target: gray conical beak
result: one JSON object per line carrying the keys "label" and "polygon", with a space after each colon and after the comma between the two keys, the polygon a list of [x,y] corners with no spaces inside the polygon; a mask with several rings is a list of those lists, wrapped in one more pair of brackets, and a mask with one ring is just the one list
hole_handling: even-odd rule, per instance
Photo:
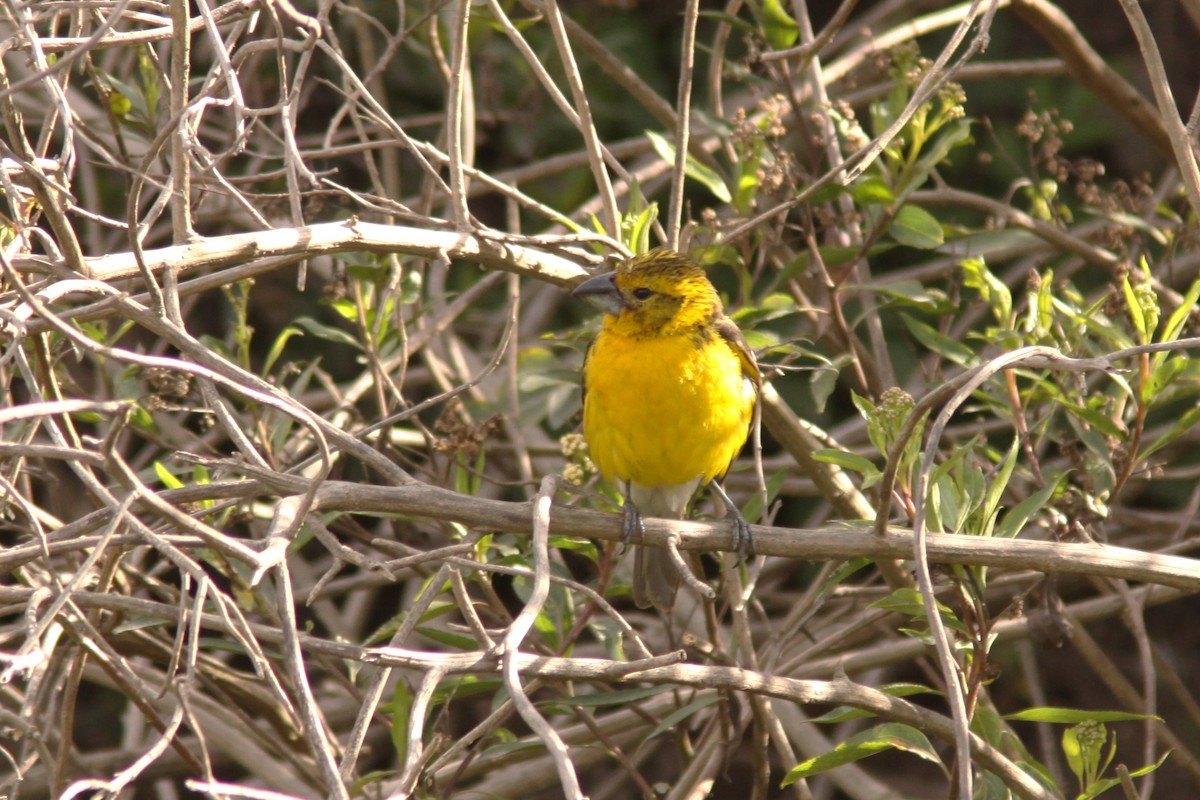
{"label": "gray conical beak", "polygon": [[572,295],[588,302],[595,307],[607,314],[618,315],[625,306],[625,301],[615,283],[615,273],[609,272],[589,278],[572,290]]}

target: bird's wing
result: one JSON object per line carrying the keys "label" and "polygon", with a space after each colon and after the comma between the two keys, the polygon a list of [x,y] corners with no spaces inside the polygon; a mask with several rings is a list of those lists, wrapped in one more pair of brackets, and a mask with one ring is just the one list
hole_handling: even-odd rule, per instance
{"label": "bird's wing", "polygon": [[715,329],[721,337],[737,354],[742,367],[743,374],[751,380],[756,388],[761,386],[761,375],[754,355],[740,330],[732,320],[722,315],[715,323]]}
{"label": "bird's wing", "polygon": [[586,398],[587,392],[587,381],[588,363],[590,358],[598,336],[594,336],[586,347],[580,372],[581,406]]}

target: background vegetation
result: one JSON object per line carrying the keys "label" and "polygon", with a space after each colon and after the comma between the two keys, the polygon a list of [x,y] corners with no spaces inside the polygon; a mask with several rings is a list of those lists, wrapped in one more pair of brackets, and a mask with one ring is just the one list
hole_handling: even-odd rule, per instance
{"label": "background vegetation", "polygon": [[[1200,785],[1197,607],[1199,369],[1195,363],[1199,193],[1196,4],[999,2],[516,2],[70,2],[3,4],[0,271],[0,793],[8,797],[666,797],[841,798],[1193,796]],[[756,527],[757,558],[736,564],[723,521],[648,522],[647,539],[703,551],[714,600],[686,590],[668,619],[631,604],[614,487],[599,482],[578,434],[578,365],[597,321],[563,290],[622,255],[666,242],[704,262],[766,369],[761,431],[727,481]]]}

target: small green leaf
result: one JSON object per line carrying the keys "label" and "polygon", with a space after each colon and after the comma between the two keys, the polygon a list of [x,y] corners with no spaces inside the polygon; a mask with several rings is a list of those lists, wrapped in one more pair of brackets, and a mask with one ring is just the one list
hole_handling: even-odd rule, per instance
{"label": "small green leaf", "polygon": [[[685,172],[686,176],[701,183],[718,199],[725,203],[732,202],[732,195],[721,176],[709,167],[701,163],[690,154],[685,157]],[[658,133],[647,130],[646,133],[658,155],[671,164],[675,164],[676,150],[674,144]]]}
{"label": "small green leaf", "polygon": [[882,178],[875,176],[871,176],[857,183],[853,188],[853,198],[858,205],[869,205],[873,204],[882,205],[892,204],[895,200],[895,194]]}
{"label": "small green leaf", "polygon": [[138,616],[130,618],[113,628],[111,634],[119,634],[163,626],[167,624],[167,620],[160,617],[146,616]]}
{"label": "small green leaf", "polygon": [[1191,408],[1176,419],[1169,429],[1143,450],[1138,453],[1139,460],[1143,461],[1152,454],[1166,445],[1174,441],[1200,421],[1200,405]]}
{"label": "small green leaf", "polygon": [[[868,718],[875,716],[872,712],[849,706],[840,706],[818,717],[812,718],[809,722],[825,724],[836,724],[852,720]],[[922,694],[942,694],[929,687],[920,684],[906,683],[897,683],[879,687],[880,691],[895,697],[907,697]]]}
{"label": "small green leaf", "polygon": [[407,757],[408,745],[408,732],[413,696],[405,680],[401,679],[396,681],[390,706],[392,716],[391,723],[391,735],[393,747],[401,764]]}
{"label": "small green leaf", "polygon": [[1108,416],[1096,409],[1068,402],[1064,400],[1060,402],[1063,408],[1069,409],[1074,415],[1105,435],[1121,439],[1125,438],[1126,433]]}
{"label": "small green leaf", "polygon": [[982,298],[993,310],[998,322],[1002,325],[1009,325],[1012,312],[1012,297],[1009,288],[991,272],[982,259],[974,258],[959,262],[963,272],[964,284],[978,291]]}
{"label": "small green leaf", "polygon": [[459,650],[465,651],[469,651],[477,647],[477,643],[471,638],[466,636],[457,635],[444,630],[436,629],[422,626],[418,626],[416,629],[420,634],[440,643]]}
{"label": "small green leaf", "polygon": [[641,207],[641,203],[635,203],[629,212],[621,222],[621,229],[622,239],[632,252],[639,254],[646,253],[649,249],[651,232],[658,213],[658,206],[655,202]]}
{"label": "small green leaf", "polygon": [[799,31],[797,23],[785,10],[780,0],[764,0],[763,4],[762,27],[764,35],[771,47],[778,50],[792,47],[797,40]]}
{"label": "small green leaf", "polygon": [[[778,495],[788,475],[788,469],[779,469],[773,473],[766,479],[767,499],[768,504],[772,503]],[[745,519],[752,521],[763,519],[762,497],[760,492],[754,491],[743,507],[742,512]]]}
{"label": "small green leaf", "polygon": [[890,236],[902,244],[919,249],[934,249],[941,246],[945,240],[941,226],[933,215],[918,206],[906,205],[898,211],[889,228]]}
{"label": "small green leaf", "polygon": [[1195,309],[1197,302],[1200,298],[1200,280],[1196,280],[1191,286],[1179,305],[1170,315],[1161,335],[1161,341],[1166,342],[1175,341],[1189,316]]}
{"label": "small green leaf", "polygon": [[155,461],[153,467],[156,474],[162,484],[169,489],[182,489],[184,485],[180,479],[168,471],[166,467],[159,461]]}
{"label": "small green leaf", "polygon": [[820,449],[813,452],[813,459],[819,462],[833,464],[860,474],[867,474],[879,471],[873,462],[862,456],[844,451],[833,449]]}
{"label": "small green leaf", "polygon": [[1146,344],[1148,340],[1147,323],[1140,303],[1127,276],[1122,278],[1122,287],[1128,310],[1139,344]]}
{"label": "small green leaf", "polygon": [[154,122],[161,92],[161,86],[159,80],[159,74],[151,54],[151,48],[147,45],[138,51],[139,71],[145,104],[148,114],[147,122]]}
{"label": "small green leaf", "polygon": [[1149,379],[1142,387],[1142,399],[1147,404],[1152,403],[1163,390],[1171,386],[1175,380],[1189,363],[1189,356],[1176,355],[1164,361],[1159,363],[1152,369]]}
{"label": "small green leaf", "polygon": [[652,739],[702,710],[720,701],[719,697],[715,695],[708,695],[685,705],[663,719],[646,737],[645,741]]}
{"label": "small green leaf", "polygon": [[815,410],[819,413],[823,412],[827,402],[838,386],[838,372],[833,369],[816,369],[811,375],[809,382],[809,391],[813,399]]}
{"label": "small green leaf", "polygon": [[301,317],[296,320],[295,324],[317,338],[335,343],[342,344],[361,350],[362,346],[358,339],[353,335],[345,330],[321,323],[310,317]]}
{"label": "small green leaf", "polygon": [[1130,721],[1137,721],[1150,719],[1159,720],[1157,716],[1118,711],[1092,711],[1060,707],[1032,707],[1012,714],[1004,715],[1004,720],[1068,724],[1076,724],[1087,721],[1109,722]]}
{"label": "small green leaf", "polygon": [[1048,336],[1053,327],[1054,317],[1053,292],[1053,270],[1046,270],[1042,276],[1037,295],[1036,304],[1037,315],[1035,331],[1038,337]]}
{"label": "small green leaf", "polygon": [[901,279],[884,283],[871,283],[863,284],[863,288],[873,291],[889,300],[889,307],[908,306],[920,309],[929,313],[939,315],[954,313],[958,311],[957,303],[951,302],[943,290],[934,288],[928,288],[916,280]]}
{"label": "small green leaf", "polygon": [[[1109,778],[1097,781],[1087,788],[1076,800],[1092,800],[1107,791],[1121,784],[1122,778]],[[1168,751],[1155,763],[1129,772],[1129,778],[1135,778],[1143,776],[1158,769],[1170,755]]]}
{"label": "small green leaf", "polygon": [[580,553],[593,560],[598,560],[598,552],[595,543],[590,540],[560,536],[551,536],[549,540],[549,546],[555,549],[562,550],[568,550]]}
{"label": "small green leaf", "polygon": [[1079,740],[1075,728],[1069,728],[1063,732],[1061,747],[1065,758],[1069,767],[1081,784],[1085,784],[1087,765],[1084,750]]}
{"label": "small green leaf", "polygon": [[972,141],[970,129],[973,120],[964,117],[956,121],[936,136],[934,140],[924,147],[911,179],[906,187],[906,191],[912,191],[922,186],[932,171],[943,164],[952,149]]}
{"label": "small green leaf", "polygon": [[404,269],[401,278],[397,300],[402,305],[410,305],[414,303],[419,299],[423,285],[423,274],[415,269]]}
{"label": "small green leaf", "polygon": [[486,694],[493,694],[502,687],[502,681],[497,678],[469,675],[461,676],[447,676],[438,686],[433,697],[433,703],[440,704],[452,699],[459,699]]}
{"label": "small green leaf", "polygon": [[114,116],[119,119],[123,119],[129,114],[132,109],[133,105],[129,98],[119,91],[113,90],[108,93],[109,107]]}
{"label": "small green leaf", "polygon": [[1028,520],[1042,508],[1050,497],[1059,487],[1065,477],[1065,474],[1038,491],[1022,500],[1005,514],[1001,523],[996,528],[993,535],[997,538],[1014,538],[1021,532]]}
{"label": "small green leaf", "polygon": [[302,335],[302,331],[295,326],[289,325],[277,336],[270,349],[265,359],[261,373],[264,377],[268,375],[278,359],[287,343],[294,335]]}
{"label": "small green leaf", "polygon": [[989,486],[981,509],[985,520],[984,535],[990,535],[995,516],[1000,508],[1000,503],[1016,463],[1016,458],[1019,450],[1020,438],[1014,436],[1014,440],[1000,467]]}
{"label": "small green leaf", "polygon": [[[869,607],[903,614],[915,618],[925,617],[925,610],[920,592],[917,588],[903,587],[893,591],[887,596],[870,604]],[[939,609],[944,613],[951,613],[949,608],[939,603]]]}
{"label": "small green leaf", "polygon": [[970,364],[975,357],[974,352],[968,347],[957,340],[947,336],[928,325],[906,314],[901,314],[902,319],[912,335],[923,345],[930,350],[957,364],[964,365]]}
{"label": "small green leaf", "polygon": [[780,786],[785,787],[801,779],[815,775],[845,764],[855,762],[885,750],[896,749],[908,752],[935,763],[942,762],[927,737],[916,728],[898,723],[884,723],[850,737],[828,753],[806,760],[790,770]]}

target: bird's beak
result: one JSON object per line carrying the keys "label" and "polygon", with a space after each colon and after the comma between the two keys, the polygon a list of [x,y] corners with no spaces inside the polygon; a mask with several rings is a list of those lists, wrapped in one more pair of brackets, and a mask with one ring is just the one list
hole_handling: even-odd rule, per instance
{"label": "bird's beak", "polygon": [[615,273],[610,272],[604,274],[593,276],[577,286],[572,292],[572,296],[585,300],[603,312],[614,316],[619,315],[621,311],[626,305],[623,297],[615,283]]}

